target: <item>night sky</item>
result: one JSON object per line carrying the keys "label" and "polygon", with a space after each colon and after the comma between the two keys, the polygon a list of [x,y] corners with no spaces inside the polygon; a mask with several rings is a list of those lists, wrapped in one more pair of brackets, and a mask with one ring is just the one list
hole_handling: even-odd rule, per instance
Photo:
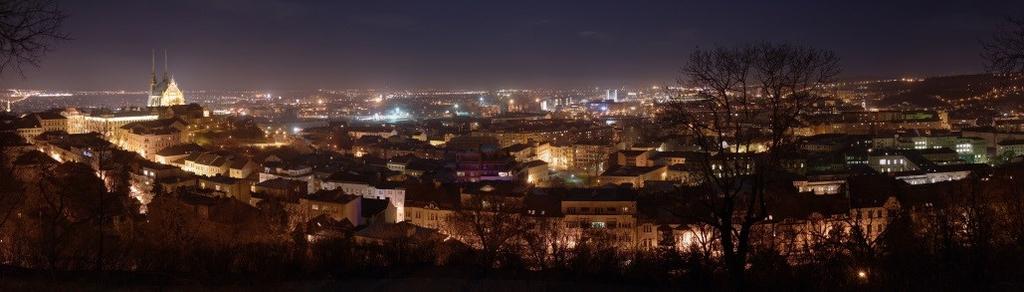
{"label": "night sky", "polygon": [[75,39],[62,43],[44,59],[41,68],[26,71],[24,80],[15,74],[3,75],[0,86],[65,89],[144,89],[148,84],[151,48],[169,50],[172,73],[184,89],[268,89],[454,87],[465,88],[607,86],[666,84],[673,81],[687,54],[695,48],[763,40],[788,41],[834,50],[842,59],[845,78],[923,76],[981,72],[978,41],[990,35],[1006,15],[1024,15],[1024,1],[928,1],[894,4],[883,1],[836,1],[835,5],[816,1],[596,1],[328,1],[248,0],[118,1],[62,1],[63,8],[71,15],[65,30]]}

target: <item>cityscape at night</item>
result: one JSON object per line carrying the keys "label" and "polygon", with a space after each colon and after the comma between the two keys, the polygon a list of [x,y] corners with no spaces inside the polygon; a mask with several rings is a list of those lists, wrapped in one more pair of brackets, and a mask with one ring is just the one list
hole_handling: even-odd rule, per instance
{"label": "cityscape at night", "polygon": [[0,290],[146,290],[561,291],[575,289],[607,291],[1024,291],[1024,99],[1024,1],[855,2],[779,1],[497,1],[97,0],[0,0]]}

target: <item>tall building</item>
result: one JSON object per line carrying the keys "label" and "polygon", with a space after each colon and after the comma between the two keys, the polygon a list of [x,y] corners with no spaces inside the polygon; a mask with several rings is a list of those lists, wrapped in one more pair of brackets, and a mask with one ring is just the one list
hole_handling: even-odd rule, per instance
{"label": "tall building", "polygon": [[606,96],[605,100],[610,100],[614,102],[618,102],[618,91],[617,89],[613,90],[609,89],[606,89]]}
{"label": "tall building", "polygon": [[184,96],[182,92],[178,87],[174,79],[167,71],[167,56],[165,50],[165,58],[164,75],[162,80],[158,83],[155,71],[155,52],[153,56],[153,60],[150,89],[150,93],[147,106],[152,107],[179,105],[185,104]]}

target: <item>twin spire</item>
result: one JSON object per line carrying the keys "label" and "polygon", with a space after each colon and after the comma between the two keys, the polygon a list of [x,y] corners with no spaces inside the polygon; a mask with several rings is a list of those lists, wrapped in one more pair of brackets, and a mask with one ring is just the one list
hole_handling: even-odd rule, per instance
{"label": "twin spire", "polygon": [[147,106],[154,107],[178,105],[185,104],[184,95],[177,85],[173,78],[170,74],[168,68],[168,60],[167,51],[164,49],[164,78],[160,81],[157,80],[156,71],[156,54],[154,49],[151,54],[152,72],[149,98],[147,102]]}
{"label": "twin spire", "polygon": [[[157,82],[156,75],[155,54],[155,50],[154,48],[151,52],[152,62],[152,70],[151,74],[152,78],[152,82],[155,83]],[[168,79],[169,76],[168,71],[168,62],[167,51],[166,49],[162,52],[164,52],[164,79]]]}

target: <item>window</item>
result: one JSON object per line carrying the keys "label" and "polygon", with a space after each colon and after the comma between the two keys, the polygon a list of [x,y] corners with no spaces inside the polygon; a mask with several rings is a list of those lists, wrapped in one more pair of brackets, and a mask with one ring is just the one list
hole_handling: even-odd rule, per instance
{"label": "window", "polygon": [[606,223],[604,222],[591,222],[590,227],[593,228],[606,228],[608,227]]}

